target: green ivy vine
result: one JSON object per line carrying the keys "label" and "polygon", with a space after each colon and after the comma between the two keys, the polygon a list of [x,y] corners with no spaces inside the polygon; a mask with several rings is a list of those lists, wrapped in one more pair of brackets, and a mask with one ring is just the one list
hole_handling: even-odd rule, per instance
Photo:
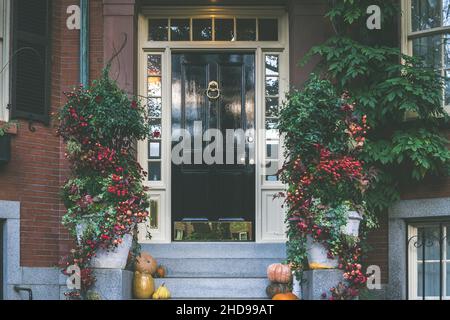
{"label": "green ivy vine", "polygon": [[[322,44],[311,49],[301,62],[302,66],[318,55],[321,61],[301,91],[290,92],[280,118],[280,131],[285,135],[286,161],[281,173],[281,178],[288,186],[286,197],[288,230],[287,256],[298,276],[308,267],[306,236],[313,236],[338,255],[346,281],[331,289],[331,299],[352,299],[358,295],[367,279],[361,268],[361,262],[367,251],[367,245],[364,240],[369,230],[378,227],[374,216],[386,213],[386,209],[400,198],[402,186],[418,184],[426,178],[448,175],[450,166],[450,154],[446,132],[448,125],[448,116],[443,107],[444,79],[420,59],[402,54],[396,37],[397,21],[401,14],[397,1],[375,0],[330,0],[327,15],[336,34]],[[351,241],[336,234],[331,238],[332,227],[317,218],[331,212],[347,201],[365,211],[365,219],[362,223],[359,240]],[[371,4],[381,7],[382,30],[370,30],[366,27],[367,9]],[[340,174],[332,186],[323,176],[323,172],[335,174],[340,167],[353,169]],[[324,202],[317,211],[314,202],[318,197]]]}

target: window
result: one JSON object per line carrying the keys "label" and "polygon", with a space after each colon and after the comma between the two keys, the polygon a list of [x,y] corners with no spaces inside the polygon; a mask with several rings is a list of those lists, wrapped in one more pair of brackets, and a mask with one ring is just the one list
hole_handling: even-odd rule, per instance
{"label": "window", "polygon": [[0,0],[0,121],[7,121],[9,117],[7,107],[9,103],[9,68],[8,64],[9,54],[9,36],[10,12],[9,8],[10,2],[9,0]]}
{"label": "window", "polygon": [[149,28],[148,37],[149,41],[278,41],[278,19],[274,18],[250,18],[228,17],[196,17],[194,18],[183,18],[149,19]]}
{"label": "window", "polygon": [[159,206],[159,204],[157,200],[151,199],[150,202],[150,211],[149,222],[150,228],[155,229],[159,228],[158,227]]}
{"label": "window", "polygon": [[408,257],[409,299],[415,299],[433,300],[442,299],[450,300],[450,240],[447,236],[450,231],[450,222],[446,223],[413,224],[409,226],[408,237]]}
{"label": "window", "polygon": [[264,58],[265,64],[264,72],[265,76],[264,86],[265,88],[265,118],[266,140],[266,181],[278,181],[277,171],[279,167],[280,151],[280,140],[278,128],[280,99],[280,56],[277,54],[265,54]]}
{"label": "window", "polygon": [[150,138],[148,141],[148,177],[149,181],[161,181],[162,137],[162,88],[162,54],[147,54],[147,92],[148,110],[150,125]]}
{"label": "window", "polygon": [[426,65],[436,69],[446,80],[446,85],[443,94],[443,103],[447,110],[450,110],[450,45],[448,41],[450,33],[450,0],[403,0],[405,19],[403,37],[404,52],[410,55],[422,57]]}
{"label": "window", "polygon": [[12,75],[11,92],[11,118],[21,118],[48,123],[49,119],[50,93],[50,76],[51,54],[50,44],[51,34],[50,26],[51,16],[51,0],[38,1],[20,0],[12,0],[13,20],[12,28],[13,32],[12,47],[13,57],[11,61],[11,71]]}

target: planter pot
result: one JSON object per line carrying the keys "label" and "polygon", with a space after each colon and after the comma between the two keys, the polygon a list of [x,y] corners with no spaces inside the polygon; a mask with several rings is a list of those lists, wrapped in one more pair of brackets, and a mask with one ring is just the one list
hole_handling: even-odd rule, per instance
{"label": "planter pot", "polygon": [[96,256],[92,257],[91,262],[91,268],[108,269],[125,269],[127,263],[128,255],[132,245],[133,237],[130,233],[123,236],[123,240],[121,244],[113,250],[108,251],[104,249],[100,249],[96,252]]}
{"label": "planter pot", "polygon": [[296,295],[297,297],[301,298],[302,296],[302,292],[301,283],[295,276],[295,274],[293,274],[293,286],[292,293]]}
{"label": "planter pot", "polygon": [[0,165],[5,164],[9,162],[11,157],[11,136],[7,134],[0,136]]}
{"label": "planter pot", "polygon": [[346,226],[344,226],[343,231],[342,229],[343,234],[350,236],[358,237],[359,233],[359,229],[360,223],[363,219],[361,214],[359,212],[355,211],[349,211],[348,214],[348,220]]}
{"label": "planter pot", "polygon": [[307,236],[307,255],[309,266],[309,268],[314,270],[317,269],[334,269],[338,267],[338,259],[328,259],[328,251],[321,242],[315,242],[311,236]]}
{"label": "planter pot", "polygon": [[[108,269],[125,269],[127,263],[128,257],[129,252],[131,248],[133,240],[133,236],[131,234],[127,234],[123,236],[123,240],[121,244],[117,246],[114,250],[109,250],[101,249],[97,250],[96,254],[97,255],[91,258],[91,268]],[[83,233],[87,227],[87,223],[81,223],[76,226],[77,240],[79,244]]]}
{"label": "planter pot", "polygon": [[79,246],[81,243],[81,238],[86,228],[87,224],[85,223],[81,223],[76,225],[76,228],[77,242]]}

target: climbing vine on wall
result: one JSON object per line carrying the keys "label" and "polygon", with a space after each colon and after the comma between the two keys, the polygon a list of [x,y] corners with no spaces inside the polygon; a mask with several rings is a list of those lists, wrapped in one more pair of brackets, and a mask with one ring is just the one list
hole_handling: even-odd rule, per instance
{"label": "climbing vine on wall", "polygon": [[[288,208],[288,259],[295,267],[299,274],[308,267],[306,256],[306,235],[313,235],[329,249],[330,257],[338,255],[340,262],[339,267],[344,271],[345,279],[329,293],[332,299],[350,299],[356,296],[367,278],[361,270],[361,262],[365,252],[364,238],[368,230],[376,226],[374,215],[383,213],[392,203],[400,198],[401,186],[419,182],[428,177],[447,175],[449,170],[450,156],[443,130],[447,124],[447,117],[442,104],[443,80],[435,70],[429,68],[419,59],[401,54],[395,37],[396,19],[401,15],[396,1],[332,0],[327,15],[336,34],[323,44],[313,48],[302,62],[307,63],[314,55],[322,58],[316,72],[302,90],[291,93],[282,113],[280,129],[286,136],[287,161],[282,172],[282,178],[288,186],[286,201]],[[366,213],[358,241],[350,243],[340,236],[332,235],[332,229],[319,226],[315,217],[322,215],[332,217],[338,207],[348,202]],[[376,3],[382,10],[382,29],[373,31],[366,29],[366,8]],[[318,173],[325,168],[341,183],[332,184]],[[343,157],[350,171],[341,172]],[[346,180],[356,184],[343,186],[341,182]],[[363,128],[355,134],[354,127]],[[317,208],[317,198],[321,203]]]}

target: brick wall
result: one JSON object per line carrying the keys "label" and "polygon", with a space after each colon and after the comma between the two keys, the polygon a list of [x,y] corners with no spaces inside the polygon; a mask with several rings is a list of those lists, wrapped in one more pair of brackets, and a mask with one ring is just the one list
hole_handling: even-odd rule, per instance
{"label": "brick wall", "polygon": [[[28,122],[20,121],[19,129],[12,139],[12,158],[10,163],[0,169],[0,200],[21,201],[21,266],[44,267],[53,266],[58,260],[62,252],[67,252],[70,241],[66,231],[60,226],[60,219],[64,212],[64,208],[60,201],[59,191],[67,173],[67,164],[64,159],[64,149],[60,140],[55,134],[55,123],[45,126],[37,123],[33,125],[37,131],[31,132],[28,128]],[[54,1],[53,20],[52,87],[51,112],[55,111],[65,102],[62,92],[70,88],[78,83],[78,73],[79,31],[66,29],[66,10],[69,5],[78,3],[73,0]],[[91,0],[91,52],[90,56],[91,64],[91,74],[94,78],[99,75],[103,63],[102,0]]]}
{"label": "brick wall", "polygon": [[367,239],[367,243],[369,247],[368,257],[365,259],[364,264],[366,267],[371,265],[375,265],[380,267],[381,271],[381,283],[385,284],[388,283],[388,278],[389,274],[388,269],[388,216],[386,212],[385,214],[379,217],[379,229],[370,232]]}

